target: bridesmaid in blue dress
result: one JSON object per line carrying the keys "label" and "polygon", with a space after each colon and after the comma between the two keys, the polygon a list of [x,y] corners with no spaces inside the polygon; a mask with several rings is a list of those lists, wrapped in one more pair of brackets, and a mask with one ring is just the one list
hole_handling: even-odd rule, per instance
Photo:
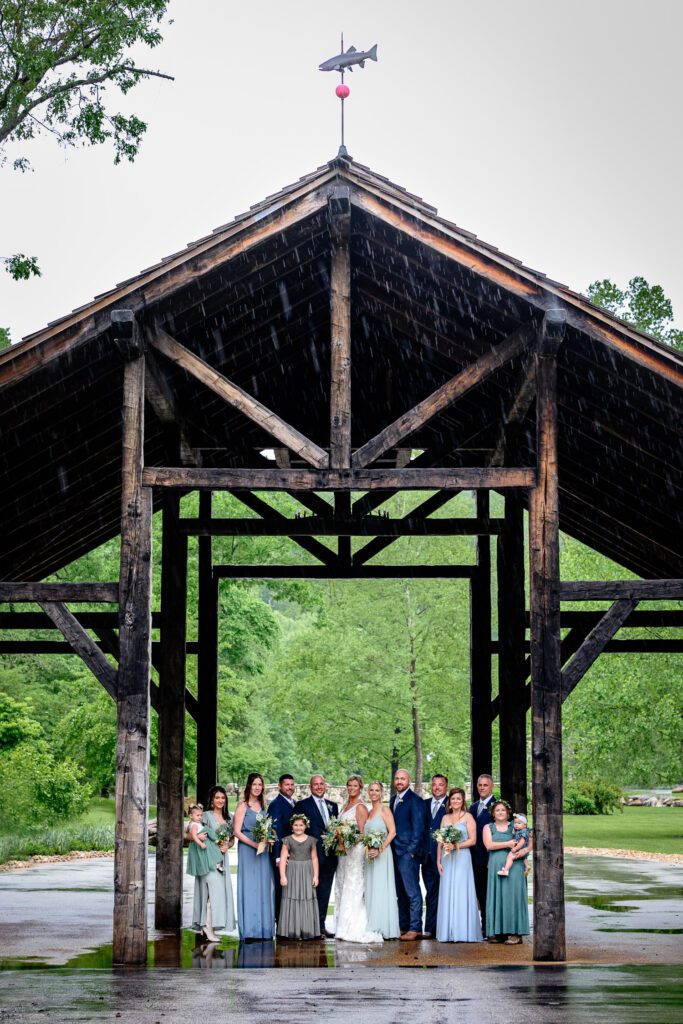
{"label": "bridesmaid in blue dress", "polygon": [[365,866],[365,897],[369,931],[380,932],[385,940],[398,939],[400,935],[393,857],[390,846],[396,834],[395,823],[391,810],[382,804],[383,788],[381,782],[375,781],[368,786],[368,795],[371,801],[371,808],[363,832],[380,831],[385,835],[380,850],[369,850],[369,858]]}
{"label": "bridesmaid in blue dress", "polygon": [[243,940],[272,940],[274,935],[274,883],[271,859],[267,852],[257,854],[258,843],[253,839],[253,830],[258,814],[265,813],[264,780],[259,773],[249,773],[243,800],[238,804],[234,814],[234,835],[238,841],[237,912],[239,935]]}
{"label": "bridesmaid in blue dress", "polygon": [[476,842],[476,824],[472,815],[467,812],[466,795],[463,789],[455,787],[449,791],[448,813],[442,818],[441,827],[449,825],[459,827],[463,841],[457,844],[438,844],[437,867],[441,878],[440,883],[437,915],[436,938],[442,942],[478,942],[483,940],[475,888],[470,849]]}

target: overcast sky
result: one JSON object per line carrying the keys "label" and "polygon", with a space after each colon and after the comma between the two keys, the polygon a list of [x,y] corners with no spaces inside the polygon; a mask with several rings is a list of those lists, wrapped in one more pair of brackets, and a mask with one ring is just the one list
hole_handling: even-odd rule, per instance
{"label": "overcast sky", "polygon": [[360,50],[378,44],[379,61],[348,75],[347,143],[351,156],[428,200],[443,215],[534,268],[580,291],[596,278],[608,276],[622,285],[636,273],[662,285],[674,304],[677,324],[683,326],[682,82],[683,0],[412,0],[307,0],[235,2],[231,0],[173,0],[163,45],[140,60],[175,76],[176,81],[144,83],[118,105],[137,112],[150,126],[136,162],[113,167],[111,149],[60,150],[51,140],[21,148],[35,166],[32,174],[0,170],[0,256],[22,251],[38,256],[44,277],[24,284],[0,274],[0,323],[19,339],[195,239],[335,155],[339,144],[338,75],[318,72],[317,64],[338,52],[340,30]]}

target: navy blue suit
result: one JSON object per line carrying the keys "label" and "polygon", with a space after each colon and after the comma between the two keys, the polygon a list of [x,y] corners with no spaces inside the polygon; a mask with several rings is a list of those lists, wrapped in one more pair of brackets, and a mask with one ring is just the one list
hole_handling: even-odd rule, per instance
{"label": "navy blue suit", "polygon": [[390,807],[394,816],[396,829],[396,837],[391,845],[393,853],[399,914],[399,925],[401,933],[412,931],[420,933],[422,929],[422,897],[419,882],[419,868],[423,850],[425,825],[423,800],[409,789],[400,794],[396,794],[391,798]]}
{"label": "navy blue suit", "polygon": [[433,935],[436,933],[436,926],[440,880],[437,864],[437,843],[432,837],[431,833],[440,827],[443,818],[446,812],[447,797],[445,794],[440,800],[436,814],[432,817],[432,796],[424,799],[424,809],[425,825],[423,847],[422,876],[426,892],[426,906],[424,931]]}
{"label": "navy blue suit", "polygon": [[272,819],[278,838],[272,849],[271,856],[274,874],[275,894],[275,922],[278,920],[281,898],[281,890],[279,870],[276,861],[280,857],[282,846],[282,839],[286,836],[291,834],[290,818],[294,811],[294,805],[279,792],[277,797],[269,804],[267,810]]}
{"label": "navy blue suit", "polygon": [[[317,852],[319,863],[319,882],[316,893],[320,918],[320,930],[323,935],[326,928],[326,920],[333,880],[337,865],[337,857],[333,855],[327,855],[324,850],[321,837],[325,830],[325,824],[315,799],[312,795],[297,802],[292,813],[303,813],[309,818],[310,828],[306,832],[317,839]],[[338,817],[338,805],[331,801],[325,800],[328,812],[330,818]]]}
{"label": "navy blue suit", "polygon": [[489,855],[483,843],[483,828],[492,821],[489,809],[496,798],[493,794],[485,809],[478,816],[479,800],[474,801],[470,806],[469,810],[476,822],[476,845],[471,848],[472,862],[476,893],[482,921],[482,932],[486,937],[486,901],[488,881],[488,859]]}

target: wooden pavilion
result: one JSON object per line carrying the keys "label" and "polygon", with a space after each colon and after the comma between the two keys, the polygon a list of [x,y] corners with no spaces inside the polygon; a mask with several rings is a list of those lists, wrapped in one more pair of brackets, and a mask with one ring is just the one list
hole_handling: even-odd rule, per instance
{"label": "wooden pavilion", "polygon": [[[519,808],[526,800],[526,712],[531,706],[534,851],[534,958],[553,962],[565,959],[562,829],[562,702],[602,651],[683,649],[683,642],[615,639],[618,629],[647,625],[683,625],[683,612],[638,609],[641,601],[683,597],[682,357],[666,347],[448,221],[423,200],[350,159],[337,158],[187,247],[0,354],[1,600],[13,605],[0,615],[1,629],[57,628],[60,641],[1,642],[0,650],[74,651],[82,658],[118,704],[114,934],[115,963],[146,962],[146,888],[150,702],[159,717],[156,924],[173,929],[181,926],[183,761],[185,710],[198,722],[200,793],[216,780],[218,581],[228,576],[374,578],[392,575],[468,578],[471,592],[472,774],[492,770],[491,722],[499,716],[501,791]],[[319,561],[313,566],[241,566],[212,564],[213,535],[287,535]],[[381,566],[371,560],[397,537],[418,533],[474,536],[474,564]],[[638,575],[636,580],[561,582],[559,574],[559,528]],[[119,581],[39,582],[120,532],[121,560]],[[187,537],[200,537],[198,642],[186,643]],[[151,605],[152,512],[163,514],[161,610]],[[415,510],[401,520],[376,513],[384,501],[400,490],[428,492]],[[476,518],[429,518],[463,488],[477,491]],[[232,491],[255,516],[229,520],[212,517],[211,493]],[[256,492],[286,491],[300,503],[303,514],[288,519]],[[491,539],[498,562],[498,641],[491,640]],[[199,518],[180,518],[179,497],[196,488],[200,493]],[[185,689],[186,654],[198,657],[198,693]],[[525,602],[524,509],[528,509],[530,609]],[[561,602],[608,601],[605,612],[561,609]],[[72,613],[68,602],[109,603],[119,610]],[[504,517],[490,516],[489,491],[505,495]],[[498,694],[492,699],[492,654],[498,657]],[[16,602],[38,603],[42,612],[15,610]],[[337,536],[336,551],[315,539]],[[371,538],[352,551],[351,537]],[[160,682],[149,681],[153,659]]]}

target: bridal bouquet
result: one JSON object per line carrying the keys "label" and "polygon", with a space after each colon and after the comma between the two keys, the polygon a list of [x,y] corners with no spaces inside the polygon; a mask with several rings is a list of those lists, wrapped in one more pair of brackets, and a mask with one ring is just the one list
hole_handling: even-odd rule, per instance
{"label": "bridal bouquet", "polygon": [[331,818],[322,837],[323,847],[327,854],[333,853],[339,856],[345,856],[351,848],[361,841],[362,836],[355,823],[350,821],[337,818]]}
{"label": "bridal bouquet", "polygon": [[366,852],[366,859],[373,865],[376,858],[370,858],[370,850],[380,850],[386,837],[386,833],[378,829],[372,829],[362,834],[361,839]]}
{"label": "bridal bouquet", "polygon": [[219,845],[222,843],[227,843],[233,836],[233,826],[231,821],[217,826],[214,832],[215,836],[215,842]]}
{"label": "bridal bouquet", "polygon": [[264,812],[258,814],[252,832],[253,839],[258,843],[256,854],[260,856],[268,847],[269,853],[278,837],[271,817]]}
{"label": "bridal bouquet", "polygon": [[[432,832],[433,839],[440,845],[452,844],[456,846],[456,853],[459,844],[467,839],[467,833],[463,831],[461,827],[457,825],[446,825]],[[448,856],[451,851],[443,849],[443,857]]]}

